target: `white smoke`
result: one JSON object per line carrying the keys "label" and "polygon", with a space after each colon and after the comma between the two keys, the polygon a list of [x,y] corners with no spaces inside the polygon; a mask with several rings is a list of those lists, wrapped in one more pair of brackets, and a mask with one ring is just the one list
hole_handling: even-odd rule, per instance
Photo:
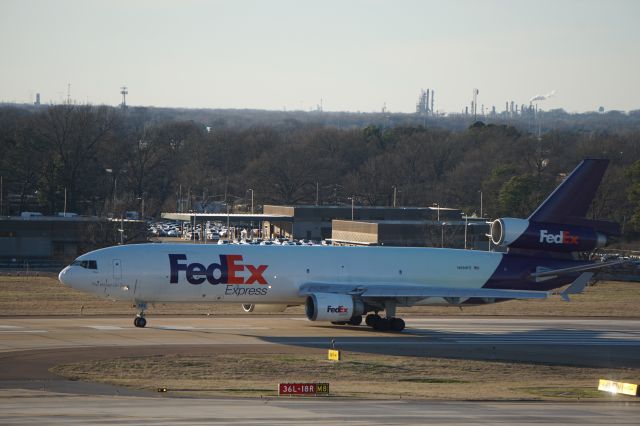
{"label": "white smoke", "polygon": [[551,91],[551,92],[545,95],[537,95],[533,97],[528,101],[531,103],[536,101],[540,101],[545,100],[555,95],[556,91],[554,90]]}

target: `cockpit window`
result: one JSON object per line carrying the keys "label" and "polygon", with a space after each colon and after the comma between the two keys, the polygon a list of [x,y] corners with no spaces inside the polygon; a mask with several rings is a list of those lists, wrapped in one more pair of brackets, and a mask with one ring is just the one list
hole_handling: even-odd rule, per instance
{"label": "cockpit window", "polygon": [[97,270],[97,262],[94,260],[76,260],[70,265],[73,266],[78,266],[82,267],[86,269],[90,269]]}

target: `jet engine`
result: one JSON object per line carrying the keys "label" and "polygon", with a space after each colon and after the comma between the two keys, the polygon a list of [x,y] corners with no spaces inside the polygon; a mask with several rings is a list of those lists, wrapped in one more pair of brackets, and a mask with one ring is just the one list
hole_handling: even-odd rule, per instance
{"label": "jet engine", "polygon": [[589,251],[606,244],[607,239],[605,235],[587,227],[549,223],[533,222],[525,219],[509,218],[497,219],[491,223],[490,234],[492,242],[498,246],[514,248],[567,252]]}
{"label": "jet engine", "polygon": [[242,309],[247,313],[276,313],[283,312],[289,305],[275,304],[242,304]]}
{"label": "jet engine", "polygon": [[312,321],[320,321],[343,322],[349,321],[353,316],[362,315],[364,312],[364,305],[361,300],[356,300],[350,295],[327,293],[314,293],[307,297],[305,305],[305,312],[308,319]]}

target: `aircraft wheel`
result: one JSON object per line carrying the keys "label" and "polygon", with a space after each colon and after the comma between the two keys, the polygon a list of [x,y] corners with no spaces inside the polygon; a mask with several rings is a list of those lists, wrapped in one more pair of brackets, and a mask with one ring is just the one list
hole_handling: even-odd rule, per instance
{"label": "aircraft wheel", "polygon": [[403,319],[399,318],[391,318],[390,321],[390,326],[392,330],[398,332],[402,331],[405,327],[405,323]]}
{"label": "aircraft wheel", "polygon": [[350,319],[349,324],[352,325],[357,326],[361,324],[363,319],[361,315],[356,315],[358,316],[352,316]]}
{"label": "aircraft wheel", "polygon": [[339,321],[332,321],[331,324],[336,325],[344,325],[348,324],[347,322]]}
{"label": "aircraft wheel", "polygon": [[374,323],[373,328],[378,331],[382,331],[385,332],[390,330],[391,328],[391,323],[389,319],[387,318],[383,318],[379,317],[379,319]]}
{"label": "aircraft wheel", "polygon": [[144,328],[146,325],[146,319],[143,317],[136,317],[134,320],[134,325],[139,328]]}
{"label": "aircraft wheel", "polygon": [[374,325],[377,321],[378,320],[382,318],[379,315],[375,314],[370,314],[366,316],[365,321],[366,325],[372,327],[374,327]]}

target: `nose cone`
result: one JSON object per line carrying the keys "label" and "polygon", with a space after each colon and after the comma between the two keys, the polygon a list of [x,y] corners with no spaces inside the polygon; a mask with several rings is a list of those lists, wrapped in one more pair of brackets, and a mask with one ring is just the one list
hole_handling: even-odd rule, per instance
{"label": "nose cone", "polygon": [[74,271],[78,268],[72,268],[69,266],[67,266],[59,273],[58,278],[61,283],[69,287],[77,288],[79,284],[79,280],[78,271]]}
{"label": "nose cone", "polygon": [[65,285],[69,286],[69,283],[64,280],[67,278],[69,267],[70,266],[67,266],[59,273],[58,278],[61,283]]}

